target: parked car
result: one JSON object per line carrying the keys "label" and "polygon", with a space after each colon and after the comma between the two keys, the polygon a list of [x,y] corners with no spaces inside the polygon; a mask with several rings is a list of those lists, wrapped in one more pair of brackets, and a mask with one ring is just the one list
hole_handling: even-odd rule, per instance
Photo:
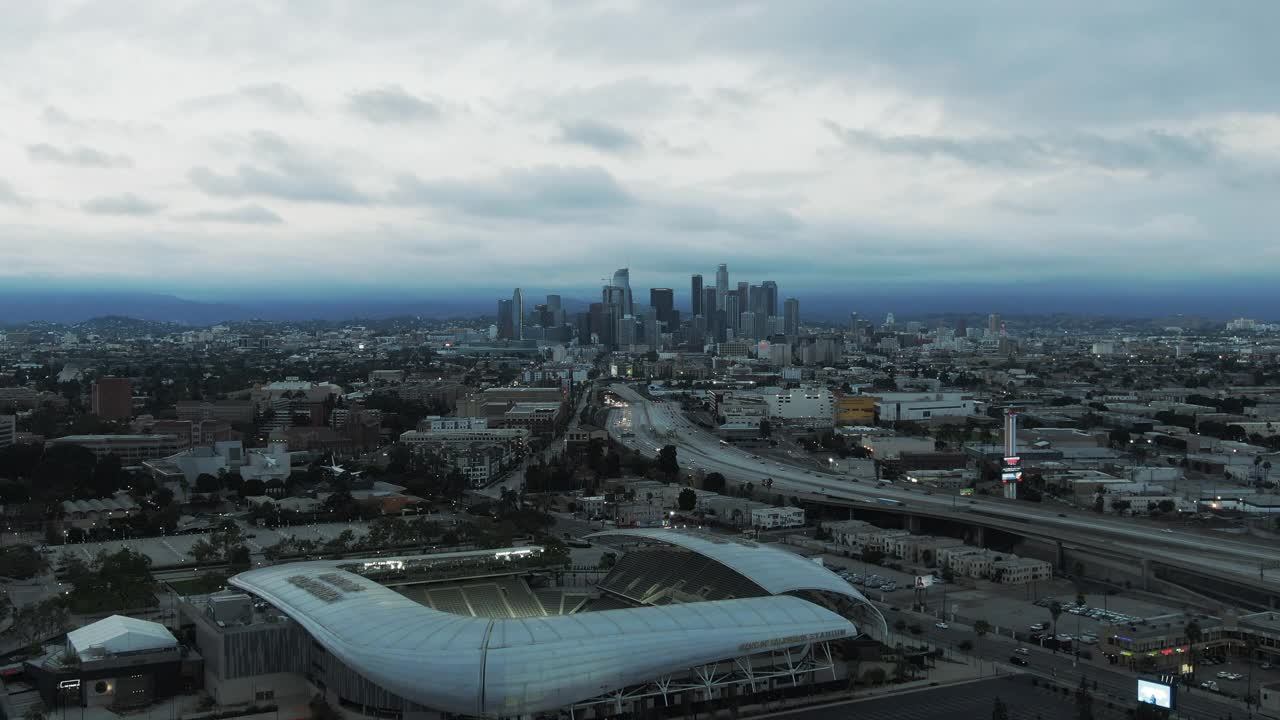
{"label": "parked car", "polygon": [[1024,647],[1019,647],[1014,650],[1015,654],[1026,656],[1030,654],[1029,650]]}
{"label": "parked car", "polygon": [[1200,688],[1210,690],[1215,692],[1219,690],[1218,684],[1214,681],[1210,680],[1206,680],[1201,683]]}
{"label": "parked car", "polygon": [[1041,623],[1035,623],[1029,626],[1029,630],[1036,632],[1043,631],[1046,627]]}
{"label": "parked car", "polygon": [[1029,662],[1025,659],[1017,655],[1012,655],[1009,660],[1012,664],[1019,666],[1028,666]]}
{"label": "parked car", "polygon": [[944,630],[949,629],[949,625],[945,622],[940,621],[940,622],[935,623],[934,627],[938,629]]}

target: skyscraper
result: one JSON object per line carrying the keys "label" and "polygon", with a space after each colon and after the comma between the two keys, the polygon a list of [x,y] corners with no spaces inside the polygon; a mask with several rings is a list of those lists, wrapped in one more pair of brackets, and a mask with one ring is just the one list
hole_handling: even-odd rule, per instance
{"label": "skyscraper", "polygon": [[989,336],[997,336],[1001,334],[1002,324],[1002,320],[1001,315],[997,313],[993,313],[988,315],[988,327],[987,331]]}
{"label": "skyscraper", "polygon": [[693,274],[691,280],[691,316],[704,315],[704,310],[702,305],[703,295],[703,278],[701,274]]}
{"label": "skyscraper", "polygon": [[629,268],[622,268],[615,271],[613,276],[612,285],[623,289],[623,299],[622,303],[624,315],[634,315],[634,309],[632,293],[629,283]]}
{"label": "skyscraper", "polygon": [[763,309],[766,314],[771,317],[778,315],[778,288],[776,281],[767,280],[762,283],[765,294],[765,304]]}
{"label": "skyscraper", "polygon": [[513,300],[508,299],[500,299],[498,302],[497,317],[497,327],[498,329],[497,338],[502,339],[511,339],[513,336],[514,322],[512,315]]}
{"label": "skyscraper", "polygon": [[737,283],[738,303],[739,311],[740,313],[750,309],[748,304],[749,300],[749,282],[741,281]]}
{"label": "skyscraper", "polygon": [[650,306],[656,310],[656,317],[659,322],[666,323],[671,323],[674,310],[674,294],[672,288],[650,288]]}
{"label": "skyscraper", "polygon": [[740,330],[740,315],[739,296],[737,290],[728,290],[725,294],[724,306],[725,322],[726,329],[733,330],[736,338]]}
{"label": "skyscraper", "polygon": [[565,325],[566,317],[561,304],[561,296],[557,294],[549,294],[547,297],[547,305],[553,320],[552,325],[556,326]]}
{"label": "skyscraper", "polygon": [[800,327],[799,302],[797,298],[787,298],[784,303],[785,335],[792,337],[798,335],[799,325]]}
{"label": "skyscraper", "polygon": [[512,304],[512,335],[513,339],[523,339],[524,335],[523,330],[524,315],[522,289],[516,288],[513,293]]}
{"label": "skyscraper", "polygon": [[726,264],[720,264],[717,269],[716,274],[716,309],[724,309],[725,298],[729,288],[729,276]]}

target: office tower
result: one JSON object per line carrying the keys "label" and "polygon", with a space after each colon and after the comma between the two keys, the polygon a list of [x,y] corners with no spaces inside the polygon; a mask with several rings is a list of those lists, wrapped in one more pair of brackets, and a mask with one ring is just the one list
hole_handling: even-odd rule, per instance
{"label": "office tower", "polygon": [[709,319],[716,309],[722,309],[718,303],[717,288],[703,288],[702,314]]}
{"label": "office tower", "polygon": [[629,269],[622,268],[615,271],[613,278],[612,285],[623,289],[623,311],[624,315],[634,315],[634,309],[632,293],[629,282]]}
{"label": "office tower", "polygon": [[575,319],[576,331],[578,339],[578,345],[588,345],[593,344],[592,337],[592,322],[593,312],[598,313],[599,303],[592,303],[589,307],[589,311],[585,312],[575,313]]}
{"label": "office tower", "polygon": [[965,337],[967,333],[967,322],[964,317],[960,317],[955,322],[955,337]]}
{"label": "office tower", "polygon": [[988,326],[987,331],[989,336],[996,336],[1001,334],[1002,326],[1002,320],[1000,314],[996,313],[988,315]]}
{"label": "office tower", "polygon": [[513,336],[514,322],[512,315],[513,301],[508,299],[500,299],[498,302],[497,317],[497,338],[502,339],[511,339]]}
{"label": "office tower", "polygon": [[512,304],[512,338],[518,340],[523,338],[524,311],[522,289],[516,288],[513,293]]}
{"label": "office tower", "polygon": [[644,334],[643,340],[650,350],[656,350],[660,348],[659,311],[656,307],[652,306],[644,312],[641,320]]}
{"label": "office tower", "polygon": [[767,280],[762,283],[765,294],[765,298],[764,312],[770,317],[778,315],[778,293],[777,282]]}
{"label": "office tower", "polygon": [[716,274],[716,309],[724,310],[724,307],[726,294],[729,290],[729,276],[726,264],[720,264],[717,269]]}
{"label": "office tower", "polygon": [[884,324],[886,327],[893,328],[896,324],[896,320],[893,312],[888,312]]}
{"label": "office tower", "polygon": [[561,300],[561,296],[557,294],[547,294],[546,303],[552,315],[554,327],[566,324],[566,315],[562,307]]}
{"label": "office tower", "polygon": [[798,333],[800,324],[799,307],[799,302],[797,298],[787,298],[784,303],[784,332],[787,337],[795,337]]}
{"label": "office tower", "polygon": [[739,314],[749,309],[749,282],[739,282],[737,285]]}
{"label": "office tower", "polygon": [[693,274],[691,280],[691,315],[696,316],[704,314],[704,311],[702,303],[703,299],[703,278],[701,274]]}
{"label": "office tower", "polygon": [[762,285],[753,285],[748,287],[748,299],[746,305],[745,310],[761,314],[763,314],[765,305],[765,292]]}
{"label": "office tower", "polygon": [[850,312],[850,319],[849,326],[851,331],[856,331],[858,327],[859,314],[855,311]]}
{"label": "office tower", "polygon": [[93,383],[91,393],[91,413],[99,417],[111,420],[129,420],[132,416],[132,390],[131,383],[128,378],[104,377]]}
{"label": "office tower", "polygon": [[674,294],[672,288],[651,288],[649,305],[657,311],[657,321],[665,323],[671,323],[674,310]]}
{"label": "office tower", "polygon": [[739,295],[736,290],[730,290],[725,293],[724,307],[725,325],[726,330],[733,330],[736,337],[740,330],[740,318]]}

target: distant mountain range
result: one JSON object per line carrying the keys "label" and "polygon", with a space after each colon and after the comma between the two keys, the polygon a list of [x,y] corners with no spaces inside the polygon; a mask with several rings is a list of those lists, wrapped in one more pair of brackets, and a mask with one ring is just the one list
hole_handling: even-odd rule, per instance
{"label": "distant mountain range", "polygon": [[[1122,318],[1158,318],[1175,325],[1179,315],[1195,315],[1219,321],[1242,316],[1274,322],[1280,309],[1280,287],[1274,288],[1038,288],[1014,287],[1009,289],[924,287],[907,291],[814,290],[783,292],[800,298],[802,317],[810,321],[847,322],[851,310],[878,324],[889,311],[901,319],[942,314],[983,314],[994,311],[1009,316],[1068,314]],[[172,294],[115,290],[27,289],[0,289],[0,325],[41,321],[71,324],[109,315],[195,326],[255,319],[273,321],[376,319],[401,316],[414,316],[444,319],[494,315],[498,297],[509,297],[509,290],[424,291],[421,297],[379,297],[348,291],[341,296],[270,298],[246,296],[233,302],[190,300]],[[596,293],[586,288],[561,291],[564,309],[571,313],[586,309]],[[528,287],[524,294],[526,311],[544,300],[546,291]],[[676,308],[687,308],[688,299],[677,291]],[[635,288],[637,305],[647,296],[646,288]]]}

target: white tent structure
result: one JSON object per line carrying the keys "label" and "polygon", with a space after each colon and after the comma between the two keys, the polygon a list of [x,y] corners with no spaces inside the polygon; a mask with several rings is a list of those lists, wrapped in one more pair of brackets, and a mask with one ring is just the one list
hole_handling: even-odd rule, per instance
{"label": "white tent structure", "polygon": [[67,633],[67,650],[84,662],[106,657],[170,649],[178,646],[178,641],[164,625],[157,623],[119,615],[114,615]]}

